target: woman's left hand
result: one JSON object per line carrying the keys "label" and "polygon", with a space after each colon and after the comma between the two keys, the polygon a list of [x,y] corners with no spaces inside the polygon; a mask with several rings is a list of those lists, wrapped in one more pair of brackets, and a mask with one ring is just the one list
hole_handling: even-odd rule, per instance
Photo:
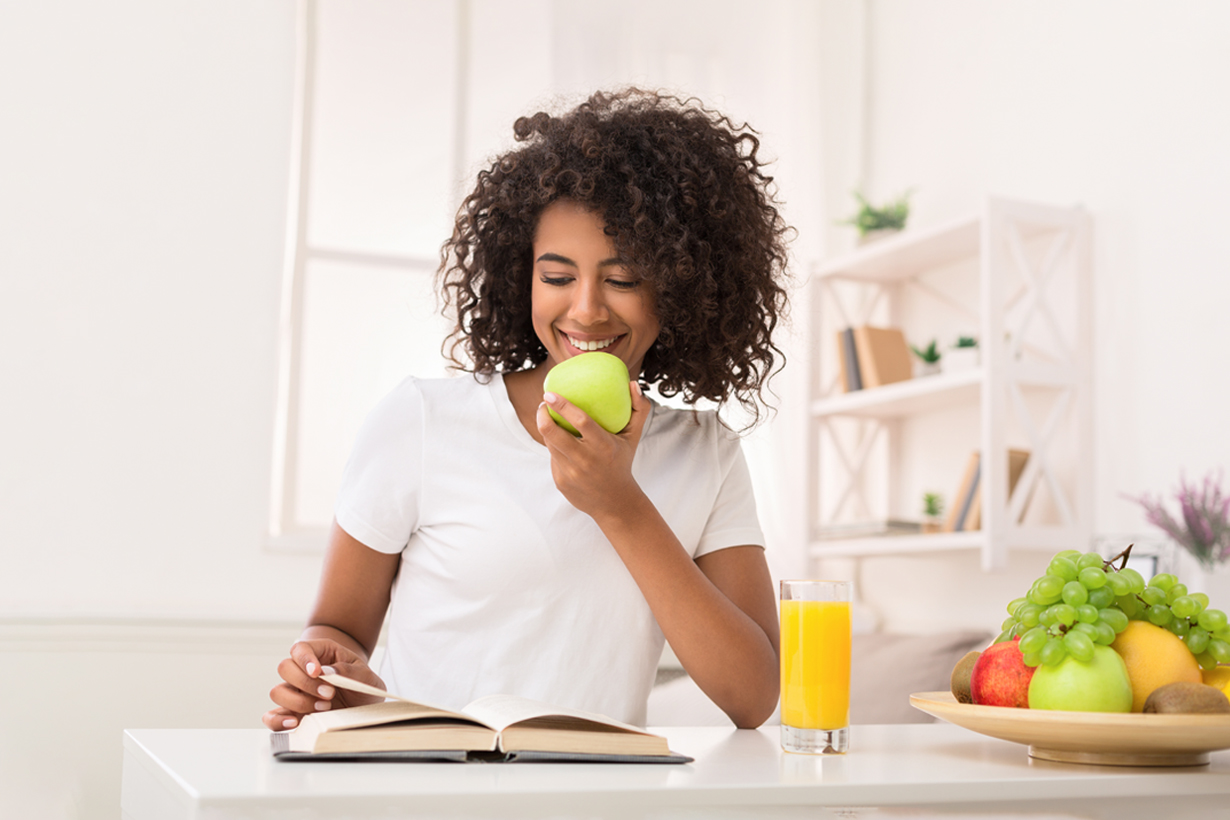
{"label": "woman's left hand", "polygon": [[[559,490],[575,508],[596,518],[605,513],[615,514],[633,497],[642,491],[631,474],[631,465],[651,407],[650,402],[641,393],[635,382],[630,382],[632,413],[629,423],[617,434],[609,433],[589,417],[585,412],[562,397],[552,393],[546,393],[537,413],[537,427],[550,454],[553,479]],[[548,412],[549,407],[566,419],[582,435],[578,438],[557,425]]]}

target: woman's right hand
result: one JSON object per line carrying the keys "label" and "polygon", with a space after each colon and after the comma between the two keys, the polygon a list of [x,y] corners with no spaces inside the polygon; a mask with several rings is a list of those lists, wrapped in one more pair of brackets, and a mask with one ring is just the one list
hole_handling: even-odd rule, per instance
{"label": "woman's right hand", "polygon": [[283,681],[271,690],[270,697],[277,706],[264,715],[263,722],[270,730],[279,731],[294,728],[304,715],[336,708],[341,708],[379,702],[379,697],[337,688],[317,679],[321,674],[333,672],[385,690],[385,684],[370,668],[365,657],[331,639],[310,639],[297,642],[291,648],[290,657],[283,659],[278,666],[278,672]]}

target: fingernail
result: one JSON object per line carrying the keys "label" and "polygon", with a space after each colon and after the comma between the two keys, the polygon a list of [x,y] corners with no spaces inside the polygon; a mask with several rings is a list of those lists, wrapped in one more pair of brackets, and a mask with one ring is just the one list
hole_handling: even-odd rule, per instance
{"label": "fingernail", "polygon": [[642,390],[639,385],[636,381],[632,381],[632,388],[635,392],[637,396],[643,396]]}
{"label": "fingernail", "polygon": [[311,675],[315,672],[316,668],[316,664],[312,662],[308,662],[306,666],[306,670],[309,675]]}
{"label": "fingernail", "polygon": [[330,666],[322,666],[322,672],[326,674],[332,675],[337,673],[334,668]]}
{"label": "fingernail", "polygon": [[323,698],[332,698],[334,694],[334,687],[327,685],[323,685],[319,687],[318,692],[319,696]]}
{"label": "fingernail", "polygon": [[283,721],[284,728],[292,728],[296,726],[298,722],[295,718],[288,718]]}
{"label": "fingernail", "polygon": [[327,701],[318,701],[315,705],[316,711],[325,711],[331,709],[331,703]]}
{"label": "fingernail", "polygon": [[555,394],[550,392],[546,392],[543,396],[544,403],[552,404],[557,402],[560,398]]}

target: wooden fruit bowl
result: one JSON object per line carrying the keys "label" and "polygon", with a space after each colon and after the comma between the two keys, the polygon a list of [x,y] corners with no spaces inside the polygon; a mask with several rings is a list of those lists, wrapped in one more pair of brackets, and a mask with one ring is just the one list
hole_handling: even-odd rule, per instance
{"label": "wooden fruit bowl", "polygon": [[1109,713],[1035,710],[959,703],[950,692],[924,692],[911,695],[910,702],[915,708],[951,723],[981,734],[1026,745],[1031,757],[1052,761],[1125,766],[1192,766],[1209,764],[1209,752],[1230,749],[1230,715]]}

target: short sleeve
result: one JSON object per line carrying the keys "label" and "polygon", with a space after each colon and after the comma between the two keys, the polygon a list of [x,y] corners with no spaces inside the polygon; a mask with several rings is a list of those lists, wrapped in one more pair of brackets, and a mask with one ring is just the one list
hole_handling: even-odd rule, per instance
{"label": "short sleeve", "polygon": [[751,477],[739,440],[723,430],[718,433],[719,464],[722,469],[722,476],[714,502],[694,557],[729,547],[749,545],[764,546],[764,536],[759,523]]}
{"label": "short sleeve", "polygon": [[422,481],[423,408],[421,392],[415,379],[410,377],[379,402],[369,414],[361,428],[343,473],[334,512],[339,526],[358,541],[382,553],[397,554],[405,547],[418,524]]}

